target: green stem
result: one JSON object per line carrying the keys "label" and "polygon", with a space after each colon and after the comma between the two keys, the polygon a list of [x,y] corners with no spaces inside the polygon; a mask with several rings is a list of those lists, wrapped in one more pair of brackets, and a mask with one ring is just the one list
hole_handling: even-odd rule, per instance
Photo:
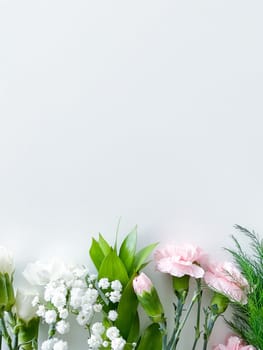
{"label": "green stem", "polygon": [[160,327],[160,329],[163,335],[162,340],[162,350],[168,350],[167,345],[167,328],[166,321],[164,321],[159,323]]}
{"label": "green stem", "polygon": [[196,346],[201,334],[200,327],[200,320],[201,310],[202,294],[201,283],[201,279],[197,279],[196,281],[197,285],[197,294],[198,292],[197,301],[197,314],[195,330],[195,338],[194,343],[192,349],[193,350],[197,349],[196,348]]}
{"label": "green stem", "polygon": [[0,329],[0,350],[2,350],[2,333]]}
{"label": "green stem", "polygon": [[198,298],[198,297],[200,293],[199,291],[196,291],[193,297],[189,306],[188,307],[187,311],[183,320],[179,325],[179,326],[176,332],[172,343],[170,348],[168,349],[175,350],[177,346],[179,340],[180,334],[189,316],[193,306]]}
{"label": "green stem", "polygon": [[4,316],[1,316],[0,319],[0,325],[1,333],[3,337],[6,342],[7,346],[8,346],[9,350],[13,350],[12,345],[12,340],[9,334],[5,323]]}
{"label": "green stem", "polygon": [[178,330],[179,326],[180,326],[180,322],[184,307],[188,292],[186,289],[179,292],[180,291],[175,291],[177,298],[178,302],[177,305],[173,304],[175,311],[175,326],[172,335],[168,344],[167,350],[171,350],[172,348],[172,344],[174,343],[174,339]]}
{"label": "green stem", "polygon": [[214,326],[217,319],[219,315],[212,312],[211,309],[205,311],[206,314],[204,328],[204,337],[203,350],[207,350],[208,342]]}
{"label": "green stem", "polygon": [[53,338],[56,332],[56,329],[54,324],[51,324],[49,328],[48,335],[48,339],[49,339]]}

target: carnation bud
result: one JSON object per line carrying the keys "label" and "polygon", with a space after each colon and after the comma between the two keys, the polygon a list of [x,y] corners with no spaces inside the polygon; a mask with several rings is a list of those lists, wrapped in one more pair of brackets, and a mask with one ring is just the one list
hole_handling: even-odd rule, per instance
{"label": "carnation bud", "polygon": [[153,322],[160,322],[164,321],[164,311],[158,295],[156,290],[153,285],[150,279],[142,272],[140,275],[134,278],[133,283],[133,287],[138,299],[146,313],[151,318]]}
{"label": "carnation bud", "polygon": [[189,287],[189,281],[190,277],[189,275],[185,275],[181,277],[177,277],[173,276],[172,279],[173,287],[174,291],[178,298],[180,298],[185,299],[188,293]]}
{"label": "carnation bud", "polygon": [[218,315],[223,313],[226,309],[229,303],[229,299],[225,296],[216,292],[215,292],[212,298],[210,305],[210,307],[213,313],[214,314]]}

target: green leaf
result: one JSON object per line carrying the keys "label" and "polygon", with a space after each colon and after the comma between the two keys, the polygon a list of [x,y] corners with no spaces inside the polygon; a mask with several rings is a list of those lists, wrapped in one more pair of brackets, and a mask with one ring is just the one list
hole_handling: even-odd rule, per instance
{"label": "green leaf", "polygon": [[108,255],[111,250],[111,247],[110,246],[101,234],[99,234],[99,238],[98,242],[101,249],[104,255],[104,257]]}
{"label": "green leaf", "polygon": [[[136,320],[137,309],[138,305],[138,300],[136,295],[133,289],[133,284],[132,284],[134,276],[132,276],[127,285],[123,291],[122,296],[117,309],[118,317],[116,321],[116,325],[125,339],[128,339],[129,335],[132,337],[131,330],[131,325],[133,325]],[[138,334],[134,334],[135,339],[131,339],[131,342],[138,340]],[[136,327],[133,330],[134,333],[136,331]]]}
{"label": "green leaf", "polygon": [[101,248],[99,243],[93,238],[92,239],[92,243],[89,252],[91,258],[94,264],[98,271],[99,271],[101,265],[105,257],[105,256],[102,249]]}
{"label": "green leaf", "polygon": [[147,327],[143,334],[140,342],[138,347],[135,349],[140,350],[150,350],[148,349],[155,350],[162,350],[162,334],[157,323],[154,323]]}
{"label": "green leaf", "polygon": [[131,325],[129,335],[127,341],[130,343],[137,342],[139,338],[140,328],[140,323],[138,311],[136,311],[134,319],[132,324]]}
{"label": "green leaf", "polygon": [[133,271],[136,272],[137,272],[141,269],[144,264],[145,261],[155,248],[158,244],[159,243],[156,243],[149,245],[139,251],[135,256],[133,267]]}
{"label": "green leaf", "polygon": [[128,274],[131,272],[136,250],[137,238],[137,225],[126,237],[123,242],[120,248],[119,256],[124,264],[127,270]]}
{"label": "green leaf", "polygon": [[117,255],[115,251],[111,251],[103,260],[99,269],[98,277],[99,279],[108,277],[107,278],[111,281],[115,280],[119,280],[122,284],[125,287],[128,282],[128,275],[125,267],[123,263],[119,257]]}

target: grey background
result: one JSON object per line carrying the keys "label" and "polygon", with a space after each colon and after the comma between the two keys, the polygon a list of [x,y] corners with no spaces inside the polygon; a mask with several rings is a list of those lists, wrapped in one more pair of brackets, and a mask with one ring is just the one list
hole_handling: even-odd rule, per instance
{"label": "grey background", "polygon": [[[263,82],[262,17],[263,5],[261,1],[114,1],[6,1],[0,0],[0,224],[1,243],[15,251],[18,272],[22,270],[26,262],[55,255],[77,262],[88,262],[88,250],[91,236],[100,232],[113,241],[118,219],[122,217],[121,232],[126,234],[135,223],[139,225],[139,246],[153,241],[168,242],[194,242],[214,254],[225,255],[220,248],[232,244],[229,236],[233,231],[233,224],[238,223],[263,232],[262,211],[263,170],[262,161],[262,102]],[[219,327],[212,338],[212,344],[223,340],[226,329]],[[163,288],[163,276],[152,271],[154,280]],[[169,286],[166,280],[163,295],[169,294]],[[86,349],[85,345],[80,342],[77,349]],[[185,340],[184,348],[191,347]]]}

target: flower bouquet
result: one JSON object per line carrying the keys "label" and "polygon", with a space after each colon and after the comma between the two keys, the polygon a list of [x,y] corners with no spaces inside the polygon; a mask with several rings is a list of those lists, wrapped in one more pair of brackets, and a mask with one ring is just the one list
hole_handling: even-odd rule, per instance
{"label": "flower bouquet", "polygon": [[[211,259],[201,248],[191,245],[171,245],[157,248],[157,244],[150,244],[137,252],[137,230],[136,226],[118,245],[117,237],[113,246],[100,234],[97,240],[93,237],[89,252],[94,268],[86,265],[70,265],[57,259],[46,262],[38,261],[27,265],[23,273],[30,287],[26,291],[16,287],[14,283],[14,266],[12,254],[6,248],[0,247],[0,349],[19,350],[69,350],[69,345],[64,335],[71,332],[73,322],[86,330],[86,338],[83,342],[83,349],[92,350],[167,350],[182,349],[182,331],[188,324],[189,319],[195,318],[195,324],[192,333],[192,344],[190,349],[212,349],[209,340],[218,317],[224,317],[224,312],[229,306],[232,310],[232,319],[226,321],[234,333],[227,339],[225,344],[214,345],[214,350],[263,350],[263,292],[263,246],[256,234],[238,226],[237,229],[245,234],[251,242],[252,250],[250,255],[243,251],[237,239],[233,237],[237,250],[228,249],[235,261],[217,262]],[[148,259],[153,251],[156,270],[167,275],[170,280],[173,296],[171,302],[174,312],[173,320],[168,319],[157,290],[150,279],[142,270],[149,263]],[[141,319],[143,311],[148,317],[148,324],[142,326]],[[208,304],[203,290],[211,290],[212,294]],[[193,283],[196,288],[189,288]]]}

